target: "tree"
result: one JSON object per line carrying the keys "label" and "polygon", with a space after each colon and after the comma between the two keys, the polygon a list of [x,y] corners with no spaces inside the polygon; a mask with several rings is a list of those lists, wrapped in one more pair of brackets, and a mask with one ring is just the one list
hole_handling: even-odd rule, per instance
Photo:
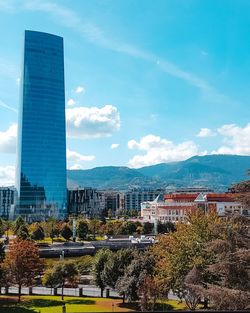
{"label": "tree", "polygon": [[103,271],[106,263],[110,257],[112,252],[110,250],[104,249],[100,249],[96,254],[94,258],[93,265],[93,272],[95,283],[101,290],[101,297],[103,297],[103,291],[106,286],[105,282],[103,278]]}
{"label": "tree", "polygon": [[3,283],[4,283],[5,279],[5,270],[3,264],[3,263],[5,256],[5,248],[4,243],[0,241],[0,291]]}
{"label": "tree", "polygon": [[158,283],[154,277],[150,275],[145,277],[138,289],[138,294],[140,301],[140,305],[141,311],[154,311],[155,305],[157,300],[159,296],[159,287]]}
{"label": "tree", "polygon": [[221,230],[222,238],[216,239],[212,241],[208,244],[208,251],[211,251],[214,255],[214,259],[212,263],[208,268],[208,272],[214,276],[214,280],[207,287],[202,289],[202,293],[207,297],[209,297],[212,304],[216,309],[227,310],[243,310],[249,308],[250,298],[250,224],[248,218],[238,217],[232,217],[225,221]]}
{"label": "tree", "polygon": [[15,221],[14,224],[14,230],[13,228],[14,234],[18,235],[17,234],[21,226],[25,226],[26,224],[24,220],[20,215]]}
{"label": "tree", "polygon": [[113,215],[112,209],[108,209],[108,218],[111,219]]}
{"label": "tree", "polygon": [[56,277],[55,276],[54,274],[53,276],[53,270],[52,268],[48,268],[44,273],[43,278],[42,276],[42,281],[43,285],[45,285],[47,287],[52,288],[50,289],[57,287],[58,282]]}
{"label": "tree", "polygon": [[105,284],[106,285],[114,289],[115,289],[118,279],[124,275],[125,270],[129,264],[130,264],[134,257],[135,253],[135,251],[131,249],[122,249],[115,252],[111,253],[109,257],[104,266],[102,274],[102,278]]}
{"label": "tree", "polygon": [[90,221],[89,219],[89,230],[93,236],[94,238],[95,241],[97,230],[98,232],[101,225],[101,222],[99,220],[95,219],[91,219]]}
{"label": "tree", "polygon": [[68,225],[68,224],[65,223],[62,228],[60,232],[62,237],[66,240],[68,241],[71,237],[73,234],[71,229]]}
{"label": "tree", "polygon": [[201,288],[199,288],[202,284],[202,276],[200,272],[195,265],[192,270],[187,274],[184,281],[183,296],[184,299],[187,306],[190,310],[195,310],[200,302],[201,293],[199,292]]}
{"label": "tree", "polygon": [[4,261],[5,255],[5,246],[3,242],[1,240],[0,243],[0,264]]}
{"label": "tree", "polygon": [[44,230],[45,236],[51,238],[52,244],[55,237],[59,237],[60,235],[60,228],[59,224],[54,217],[50,217],[46,222],[41,223]]}
{"label": "tree", "polygon": [[154,224],[149,222],[145,222],[143,225],[143,234],[148,234],[152,233],[154,226]]}
{"label": "tree", "polygon": [[62,288],[62,291],[61,296],[63,301],[64,299],[64,290],[65,284],[66,282],[73,283],[75,282],[79,274],[76,266],[74,262],[65,261],[63,262],[56,263],[52,269],[48,269],[45,273],[43,281],[44,284],[51,287],[58,287]]}
{"label": "tree", "polygon": [[126,235],[131,235],[135,233],[136,231],[136,224],[130,221],[125,221],[122,225],[120,231],[121,234]]}
{"label": "tree", "polygon": [[36,229],[33,232],[31,236],[32,239],[35,240],[43,240],[45,237],[44,230],[41,225],[36,225]]}
{"label": "tree", "polygon": [[[250,180],[246,180],[248,181],[243,181],[239,183],[234,185],[231,187],[231,191],[234,193],[236,193],[236,198],[237,198],[239,202],[241,202],[243,206],[247,209],[250,207]],[[250,175],[250,170],[248,170],[248,175]]]}
{"label": "tree", "polygon": [[176,228],[175,224],[169,221],[164,223],[158,222],[157,229],[159,234],[170,233],[168,232],[173,232],[177,229]]}
{"label": "tree", "polygon": [[134,257],[130,264],[125,268],[124,275],[119,278],[116,284],[116,287],[120,294],[124,295],[130,301],[135,301],[139,299],[139,288],[143,285],[145,278],[149,276],[154,274],[155,260],[154,256],[147,252],[137,252]]}
{"label": "tree", "polygon": [[4,234],[4,229],[5,231],[4,227],[4,223],[1,217],[0,220],[0,239]]}
{"label": "tree", "polygon": [[21,295],[21,290],[22,286],[29,286],[33,284],[35,276],[39,274],[42,268],[42,263],[39,257],[39,251],[36,245],[31,241],[16,239],[13,243],[9,248],[9,251],[4,261],[4,266],[6,270],[7,275],[7,279],[9,283],[18,284],[18,298],[20,303]]}
{"label": "tree", "polygon": [[18,238],[23,239],[21,240],[26,240],[30,238],[29,232],[27,227],[24,223],[24,225],[20,225],[20,227],[18,229],[16,234]]}
{"label": "tree", "polygon": [[86,221],[82,220],[81,219],[78,223],[77,230],[77,234],[79,239],[82,240],[86,239],[88,234],[89,229],[88,227],[88,223]]}
{"label": "tree", "polygon": [[77,258],[77,262],[76,263],[79,273],[82,275],[88,274],[91,270],[93,266],[93,257],[89,255],[87,255],[79,258]]}
{"label": "tree", "polygon": [[176,231],[168,234],[159,236],[159,243],[152,248],[156,259],[156,268],[157,276],[166,294],[170,289],[183,299],[186,288],[184,283],[186,275],[196,266],[202,274],[204,282],[208,282],[212,279],[210,274],[206,273],[206,269],[213,259],[213,253],[206,250],[207,243],[222,236],[220,227],[222,222],[215,213],[205,214],[199,211],[188,214],[188,223],[184,224],[180,223],[176,224]]}

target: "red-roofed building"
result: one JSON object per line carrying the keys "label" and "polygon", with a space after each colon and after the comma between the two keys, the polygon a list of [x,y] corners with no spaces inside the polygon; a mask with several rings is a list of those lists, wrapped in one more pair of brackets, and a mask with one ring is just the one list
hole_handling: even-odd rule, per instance
{"label": "red-roofed building", "polygon": [[168,221],[175,222],[183,222],[186,220],[187,212],[194,210],[201,209],[205,212],[209,212],[213,211],[217,212],[219,216],[223,217],[234,214],[244,215],[250,217],[250,208],[245,210],[235,197],[235,194],[227,193],[173,193],[164,195],[161,200],[158,196],[154,201],[148,202],[143,202],[141,205],[141,215],[144,222],[152,222],[159,221],[163,223]]}

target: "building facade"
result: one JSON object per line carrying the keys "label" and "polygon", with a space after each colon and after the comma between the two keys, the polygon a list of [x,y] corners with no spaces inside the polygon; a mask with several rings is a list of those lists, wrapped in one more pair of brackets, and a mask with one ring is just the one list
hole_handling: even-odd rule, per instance
{"label": "building facade", "polygon": [[87,218],[95,217],[99,217],[102,213],[104,211],[105,205],[105,199],[103,194],[104,193],[92,188],[78,188],[74,189],[68,190],[67,205],[68,203],[68,213],[70,214],[77,215],[75,216],[81,215]]}
{"label": "building facade", "polygon": [[241,204],[235,199],[235,194],[225,193],[220,194],[218,193],[210,193],[206,194],[202,193],[199,194],[195,193],[177,193],[175,194],[170,194],[164,195],[164,199],[160,200],[156,198],[154,201],[149,201],[141,203],[141,215],[144,222],[150,222],[154,223],[157,221],[164,223],[169,221],[172,222],[185,222],[188,212],[193,211],[200,209],[207,213],[212,211],[217,212],[220,217],[224,217],[237,214],[243,216],[250,217],[250,208],[248,209],[243,208]]}
{"label": "building facade", "polygon": [[10,219],[9,218],[11,209],[14,204],[15,194],[15,188],[13,187],[0,187],[0,217],[6,220]]}
{"label": "building facade", "polygon": [[159,189],[155,190],[132,190],[124,193],[124,209],[127,210],[136,210],[140,211],[141,207],[141,203],[147,201],[152,201],[164,190]]}
{"label": "building facade", "polygon": [[53,35],[45,33],[33,31],[25,31],[24,62],[21,88],[22,88],[21,102],[19,111],[17,160],[16,177],[17,201],[15,211],[16,216],[22,215],[27,221],[39,220],[43,220],[51,216],[59,218],[64,218],[67,212],[66,209],[67,191],[66,186],[66,144],[65,121],[65,103],[63,38]]}
{"label": "building facade", "polygon": [[119,210],[123,210],[124,208],[124,193],[116,191],[103,191],[103,193],[105,201],[105,212],[107,216],[108,211],[111,210],[112,214],[112,215],[116,215]]}

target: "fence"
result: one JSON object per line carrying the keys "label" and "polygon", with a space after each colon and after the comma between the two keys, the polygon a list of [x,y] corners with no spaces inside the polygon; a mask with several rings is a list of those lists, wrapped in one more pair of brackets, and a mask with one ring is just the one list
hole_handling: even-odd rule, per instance
{"label": "fence", "polygon": [[[64,295],[67,296],[72,296],[79,297],[83,296],[92,297],[101,297],[101,289],[95,286],[87,285],[83,285],[78,288],[64,288]],[[35,287],[23,287],[21,290],[21,294],[24,295],[61,295],[63,289],[59,288]],[[16,287],[10,286],[12,287],[4,287],[0,288],[0,293],[2,294],[17,295],[18,293],[18,288]],[[114,290],[107,288],[104,291],[103,296],[107,298],[111,297],[112,298],[121,298],[118,293]]]}

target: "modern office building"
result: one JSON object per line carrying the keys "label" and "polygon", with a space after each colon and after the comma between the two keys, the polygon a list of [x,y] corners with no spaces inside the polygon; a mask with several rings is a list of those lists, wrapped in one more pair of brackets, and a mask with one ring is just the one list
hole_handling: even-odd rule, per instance
{"label": "modern office building", "polygon": [[82,216],[87,218],[98,217],[103,213],[105,206],[105,200],[103,192],[97,190],[89,187],[84,187],[86,188],[77,188],[68,190],[68,212],[69,214],[78,215],[82,215]]}
{"label": "modern office building", "polygon": [[134,190],[133,190],[125,192],[124,209],[127,210],[136,210],[140,211],[141,207],[141,203],[147,201],[152,201],[161,193],[165,191],[166,190],[158,189],[155,190],[143,189],[136,190],[138,189]]}
{"label": "modern office building", "polygon": [[111,210],[113,216],[115,216],[118,212],[119,210],[123,210],[124,208],[124,193],[118,191],[114,191],[112,190],[110,191],[103,191],[103,193],[105,201],[105,213],[107,216],[107,213]]}
{"label": "modern office building", "polygon": [[19,112],[17,164],[16,171],[16,186],[18,195],[15,211],[15,216],[22,215],[27,221],[39,220],[43,220],[51,216],[62,218],[66,215],[67,188],[66,190],[66,145],[65,122],[65,103],[63,38],[53,35],[45,33],[33,31],[25,31],[24,61],[23,68],[23,73],[21,85],[21,100]]}
{"label": "modern office building", "polygon": [[14,204],[15,194],[15,188],[13,187],[0,187],[0,217],[7,220],[8,219],[10,214],[11,208]]}

